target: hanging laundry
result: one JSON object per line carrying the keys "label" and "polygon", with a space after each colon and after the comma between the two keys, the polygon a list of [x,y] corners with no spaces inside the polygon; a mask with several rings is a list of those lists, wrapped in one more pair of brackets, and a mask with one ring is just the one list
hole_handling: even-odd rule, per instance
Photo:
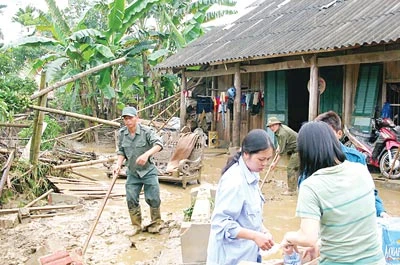
{"label": "hanging laundry", "polygon": [[248,111],[250,107],[250,102],[252,97],[252,93],[246,93],[246,110]]}

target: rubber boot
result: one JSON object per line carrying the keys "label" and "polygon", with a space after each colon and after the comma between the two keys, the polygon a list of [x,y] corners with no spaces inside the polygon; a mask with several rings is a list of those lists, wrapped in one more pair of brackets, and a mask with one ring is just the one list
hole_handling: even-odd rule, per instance
{"label": "rubber boot", "polygon": [[282,193],[281,195],[288,196],[294,196],[298,193],[296,191],[297,189],[297,181],[295,177],[293,176],[288,177],[287,179],[288,183],[288,190]]}
{"label": "rubber boot", "polygon": [[141,224],[142,220],[141,213],[141,208],[139,207],[133,209],[129,209],[129,213],[132,225],[133,225],[133,235],[135,235],[141,232],[142,230]]}
{"label": "rubber boot", "polygon": [[151,233],[159,233],[162,227],[163,222],[161,219],[161,217],[160,208],[150,208],[151,220],[151,224],[147,227],[147,231]]}

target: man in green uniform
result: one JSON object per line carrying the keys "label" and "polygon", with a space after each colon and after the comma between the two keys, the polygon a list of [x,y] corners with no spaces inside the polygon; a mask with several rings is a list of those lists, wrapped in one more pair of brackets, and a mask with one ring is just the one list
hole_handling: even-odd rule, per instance
{"label": "man in green uniform", "polygon": [[142,125],[138,122],[137,110],[133,107],[125,107],[122,112],[122,116],[125,126],[119,130],[117,160],[116,168],[113,174],[118,174],[125,160],[127,160],[127,165],[126,198],[131,221],[134,228],[134,234],[139,233],[142,229],[142,221],[141,210],[139,202],[139,194],[144,186],[144,194],[146,203],[150,206],[151,221],[151,225],[147,227],[149,232],[157,232],[162,222],[161,218],[160,207],[161,202],[160,195],[160,189],[158,179],[158,172],[154,164],[150,161],[150,157],[154,154],[160,151],[163,147],[162,139],[150,128]]}
{"label": "man in green uniform", "polygon": [[287,178],[288,190],[282,195],[287,195],[291,196],[296,194],[297,186],[297,181],[299,174],[299,168],[300,164],[297,152],[297,132],[296,132],[287,126],[281,123],[281,121],[275,117],[271,117],[268,121],[267,125],[274,133],[277,140],[278,145],[277,152],[278,153],[277,158],[273,161],[271,165],[271,170],[275,167],[283,155],[289,155],[289,161],[287,167]]}

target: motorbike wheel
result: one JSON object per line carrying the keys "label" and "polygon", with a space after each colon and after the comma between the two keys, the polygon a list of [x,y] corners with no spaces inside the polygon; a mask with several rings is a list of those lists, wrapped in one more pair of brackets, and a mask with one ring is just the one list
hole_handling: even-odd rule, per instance
{"label": "motorbike wheel", "polygon": [[[400,177],[400,155],[394,163],[393,169],[389,177],[389,173],[392,165],[389,161],[389,153],[385,152],[382,156],[380,160],[380,169],[381,173],[385,178],[394,179],[399,179]],[[389,151],[391,152],[392,159],[394,159],[396,155],[398,149],[397,148],[393,148]]]}

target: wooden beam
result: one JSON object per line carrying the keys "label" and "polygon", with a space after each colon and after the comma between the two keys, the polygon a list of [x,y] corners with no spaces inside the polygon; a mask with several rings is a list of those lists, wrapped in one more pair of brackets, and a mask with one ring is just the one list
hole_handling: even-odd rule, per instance
{"label": "wooden beam", "polygon": [[396,50],[392,51],[388,51],[369,53],[365,53],[339,56],[323,58],[317,58],[317,66],[320,67],[329,66],[344,65],[353,64],[370,63],[383,62],[396,61],[400,60],[400,50]]}
{"label": "wooden beam", "polygon": [[185,72],[185,74],[187,78],[198,77],[210,77],[214,76],[233,75],[235,72],[236,67],[228,67],[226,68],[221,68],[205,71],[189,71]]}
{"label": "wooden beam", "polygon": [[[342,65],[365,63],[385,62],[394,61],[400,61],[400,50],[395,50],[393,51],[388,51],[369,53],[364,53],[338,56],[322,58],[318,58],[315,66],[320,67]],[[294,69],[306,68],[310,67],[310,63],[306,60],[289,60],[289,61],[267,64],[254,65],[240,66],[240,72],[242,73],[263,72],[272,71]],[[228,67],[226,68],[222,68],[205,71],[198,71],[186,72],[186,77],[205,77],[229,75],[233,75],[235,72],[235,67]]]}
{"label": "wooden beam", "polygon": [[311,60],[310,76],[309,85],[309,113],[308,120],[311,121],[318,115],[319,103],[319,98],[320,94],[319,90],[318,73],[318,68],[316,64],[317,59],[315,55]]}

